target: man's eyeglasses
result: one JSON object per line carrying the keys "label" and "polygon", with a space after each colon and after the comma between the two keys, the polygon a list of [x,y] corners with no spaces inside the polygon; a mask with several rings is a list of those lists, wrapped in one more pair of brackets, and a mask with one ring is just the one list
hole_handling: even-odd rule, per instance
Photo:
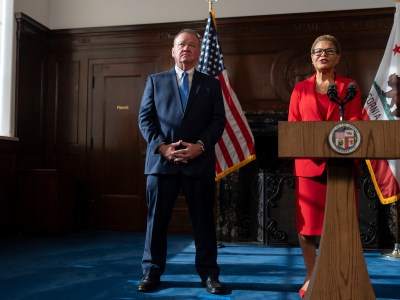
{"label": "man's eyeglasses", "polygon": [[185,48],[187,46],[191,49],[195,49],[199,46],[193,43],[188,43],[188,44],[183,42],[179,42],[175,44],[176,47],[180,49]]}
{"label": "man's eyeglasses", "polygon": [[317,56],[321,56],[324,53],[329,56],[330,55],[332,55],[338,52],[337,51],[335,48],[328,48],[324,49],[320,48],[316,48],[311,51],[311,53]]}

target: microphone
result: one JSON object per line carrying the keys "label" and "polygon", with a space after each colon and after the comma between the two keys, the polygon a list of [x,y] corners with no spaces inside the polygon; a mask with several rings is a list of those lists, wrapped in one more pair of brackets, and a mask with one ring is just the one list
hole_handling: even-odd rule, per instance
{"label": "microphone", "polygon": [[330,100],[335,103],[339,105],[340,109],[340,120],[343,121],[344,117],[344,108],[345,104],[354,98],[358,92],[357,90],[357,86],[355,82],[350,82],[348,85],[346,92],[346,95],[344,99],[341,99],[338,95],[338,91],[337,87],[335,83],[330,84],[328,87],[327,94]]}
{"label": "microphone", "polygon": [[339,100],[337,87],[335,83],[333,83],[328,86],[327,94],[330,100],[336,103],[337,104],[341,104],[337,101]]}
{"label": "microphone", "polygon": [[350,82],[347,88],[345,100],[346,102],[351,100],[356,96],[358,92],[357,90],[357,86],[355,82]]}

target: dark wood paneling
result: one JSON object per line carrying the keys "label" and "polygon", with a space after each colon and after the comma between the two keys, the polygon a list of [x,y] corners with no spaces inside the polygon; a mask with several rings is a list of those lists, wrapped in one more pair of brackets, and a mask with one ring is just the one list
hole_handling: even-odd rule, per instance
{"label": "dark wood paneling", "polygon": [[47,72],[47,63],[48,55],[50,50],[47,41],[46,28],[28,17],[21,19],[17,17],[17,34],[16,89],[16,126],[15,134],[19,138],[17,163],[19,168],[38,168],[42,167],[43,159],[43,150],[45,131],[44,123],[46,119],[46,94],[48,73]]}
{"label": "dark wood paneling", "polygon": [[[20,54],[20,62],[24,67],[26,72],[20,72],[18,81],[19,93],[18,117],[17,130],[17,135],[21,141],[28,143],[37,144],[42,142],[42,120],[44,120],[43,114],[44,96],[43,90],[45,57],[36,56],[32,53],[28,53],[24,49]],[[26,48],[31,48],[29,45],[25,45]]]}
{"label": "dark wood paneling", "polygon": [[15,232],[15,225],[16,211],[15,207],[16,179],[16,152],[17,140],[6,140],[0,139],[0,211],[0,234]]}
{"label": "dark wood paneling", "polygon": [[75,229],[76,222],[75,217],[75,190],[74,173],[69,171],[60,171],[52,169],[32,169],[28,170],[21,170],[18,175],[17,210],[17,226],[18,232],[23,234],[27,233],[56,234],[70,232]]}
{"label": "dark wood paneling", "polygon": [[80,61],[72,61],[64,62],[62,61],[57,64],[56,69],[57,86],[56,95],[56,107],[57,143],[62,144],[67,144],[78,145],[79,129],[79,89],[80,67]]}

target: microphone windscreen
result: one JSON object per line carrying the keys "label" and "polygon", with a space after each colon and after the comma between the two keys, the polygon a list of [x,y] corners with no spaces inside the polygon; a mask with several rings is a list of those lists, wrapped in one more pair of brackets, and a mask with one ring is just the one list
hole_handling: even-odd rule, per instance
{"label": "microphone windscreen", "polygon": [[355,82],[350,82],[348,86],[348,89],[353,89],[357,90],[357,86]]}
{"label": "microphone windscreen", "polygon": [[338,92],[337,87],[335,83],[333,83],[328,86],[327,94],[329,98],[329,99],[333,100],[331,99],[337,99],[337,96]]}
{"label": "microphone windscreen", "polygon": [[350,82],[348,85],[346,93],[346,100],[352,100],[357,93],[358,92],[357,90],[357,86],[355,82]]}

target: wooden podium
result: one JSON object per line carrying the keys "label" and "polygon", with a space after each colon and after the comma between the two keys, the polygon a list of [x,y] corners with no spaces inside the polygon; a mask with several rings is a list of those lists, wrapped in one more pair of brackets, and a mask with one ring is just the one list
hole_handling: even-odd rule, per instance
{"label": "wooden podium", "polygon": [[[278,156],[284,158],[326,158],[328,178],[325,214],[322,234],[316,263],[305,298],[323,300],[334,299],[363,300],[376,299],[370,280],[364,257],[359,231],[358,220],[355,198],[353,159],[389,159],[400,158],[400,122],[394,121],[324,121],[322,122],[278,122]],[[332,140],[341,135],[341,126],[350,124],[350,129],[355,128],[356,140],[359,144],[354,147],[342,147],[342,141],[338,138],[337,146]],[[350,146],[355,143],[354,137],[350,142]]]}

